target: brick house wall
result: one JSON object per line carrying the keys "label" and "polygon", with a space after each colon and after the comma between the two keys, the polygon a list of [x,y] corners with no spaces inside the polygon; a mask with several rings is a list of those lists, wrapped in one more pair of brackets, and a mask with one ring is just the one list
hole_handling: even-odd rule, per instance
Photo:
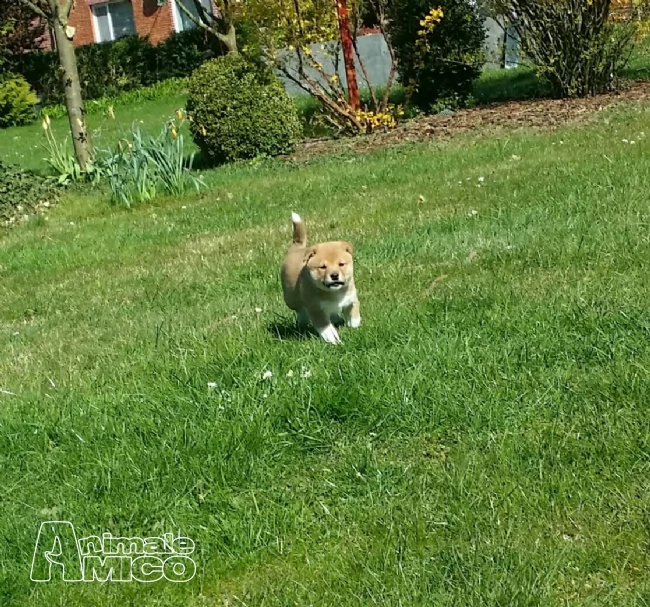
{"label": "brick house wall", "polygon": [[[156,44],[164,40],[177,30],[174,0],[166,0],[162,6],[158,6],[157,0],[131,0],[134,24],[138,36],[149,40],[152,44]],[[70,25],[76,28],[73,40],[75,46],[81,46],[97,42],[92,9],[93,5],[106,4],[106,0],[75,0],[70,16]],[[47,49],[53,49],[53,38],[50,32],[46,32],[41,47]],[[213,0],[213,11],[217,11]]]}

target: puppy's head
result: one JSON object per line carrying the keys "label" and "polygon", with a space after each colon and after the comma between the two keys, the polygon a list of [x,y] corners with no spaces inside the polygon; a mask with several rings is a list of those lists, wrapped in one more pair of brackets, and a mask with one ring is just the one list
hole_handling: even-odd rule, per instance
{"label": "puppy's head", "polygon": [[305,260],[308,272],[314,284],[321,289],[329,291],[342,289],[347,286],[353,277],[353,246],[347,242],[330,242],[313,246],[308,249]]}

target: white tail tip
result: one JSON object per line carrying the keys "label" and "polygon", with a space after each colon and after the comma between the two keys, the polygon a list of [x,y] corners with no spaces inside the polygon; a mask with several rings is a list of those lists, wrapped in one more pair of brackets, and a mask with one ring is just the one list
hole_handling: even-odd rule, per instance
{"label": "white tail tip", "polygon": [[292,211],[291,218],[293,223],[301,223],[302,219],[301,218],[297,213],[293,212]]}

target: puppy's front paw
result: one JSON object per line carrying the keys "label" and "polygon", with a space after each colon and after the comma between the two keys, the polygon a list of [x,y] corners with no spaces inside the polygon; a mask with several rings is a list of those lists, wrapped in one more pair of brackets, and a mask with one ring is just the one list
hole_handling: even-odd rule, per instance
{"label": "puppy's front paw", "polygon": [[348,320],[346,324],[348,327],[353,328],[359,328],[361,325],[361,318],[362,317],[358,316],[357,317],[353,317]]}
{"label": "puppy's front paw", "polygon": [[330,325],[325,328],[319,332],[322,338],[328,343],[337,344],[341,343],[338,333],[336,329],[333,325]]}

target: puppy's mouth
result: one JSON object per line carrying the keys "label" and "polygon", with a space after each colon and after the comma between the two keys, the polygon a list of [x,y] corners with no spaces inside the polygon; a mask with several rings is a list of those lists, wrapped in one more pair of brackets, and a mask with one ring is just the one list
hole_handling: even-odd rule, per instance
{"label": "puppy's mouth", "polygon": [[332,281],[330,282],[325,282],[324,284],[327,288],[332,289],[338,289],[344,286],[346,282],[342,281]]}

